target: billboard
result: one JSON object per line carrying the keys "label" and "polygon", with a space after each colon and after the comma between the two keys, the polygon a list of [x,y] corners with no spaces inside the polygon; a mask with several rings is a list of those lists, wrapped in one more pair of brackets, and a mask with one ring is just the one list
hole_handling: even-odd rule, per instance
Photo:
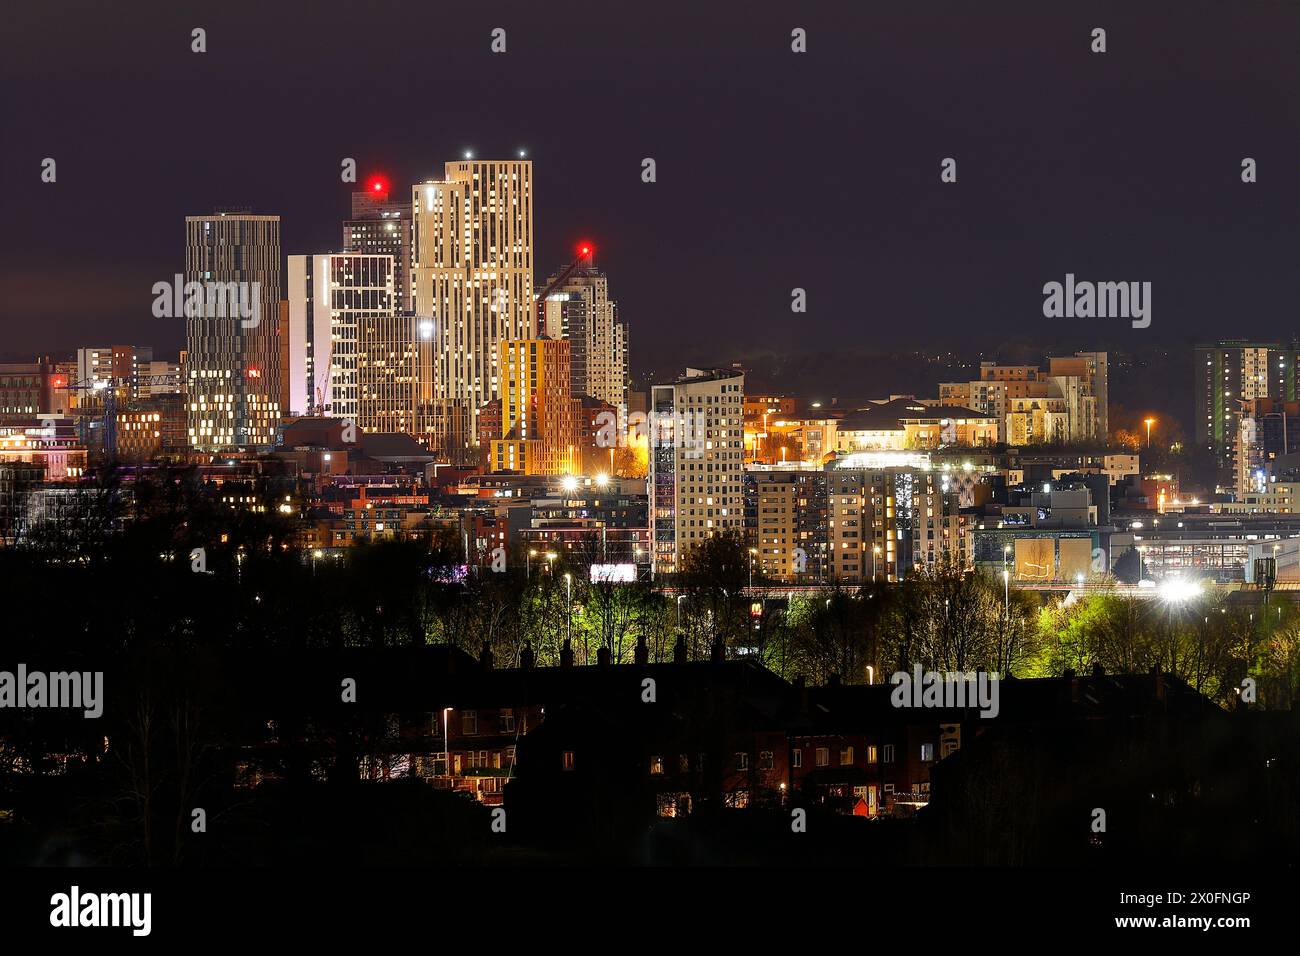
{"label": "billboard", "polygon": [[634,583],[637,579],[637,572],[635,563],[619,563],[617,564],[594,564],[590,566],[590,579],[592,583]]}

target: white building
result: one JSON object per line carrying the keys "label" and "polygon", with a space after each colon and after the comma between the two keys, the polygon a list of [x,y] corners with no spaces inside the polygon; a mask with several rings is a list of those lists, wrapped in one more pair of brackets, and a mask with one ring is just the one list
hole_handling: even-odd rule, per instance
{"label": "white building", "polygon": [[[364,431],[407,429],[378,427],[378,401],[411,409],[414,396],[411,373],[414,331],[411,319],[399,320],[394,309],[394,261],[392,255],[349,253],[288,256],[289,296],[289,386],[288,415],[318,414],[354,420]],[[385,367],[394,375],[384,376]]]}
{"label": "white building", "polygon": [[414,212],[412,265],[415,310],[421,334],[417,359],[418,429],[425,443],[456,461],[478,460],[478,414],[484,404],[501,397],[501,343],[537,338],[533,293],[533,211],[532,162],[524,160],[469,160],[446,164],[444,180],[415,184],[412,195]]}
{"label": "white building", "polygon": [[655,573],[670,574],[680,572],[684,557],[690,548],[713,536],[744,533],[744,442],[743,431],[744,373],[731,369],[688,369],[675,383],[652,386],[649,444],[650,519]]}

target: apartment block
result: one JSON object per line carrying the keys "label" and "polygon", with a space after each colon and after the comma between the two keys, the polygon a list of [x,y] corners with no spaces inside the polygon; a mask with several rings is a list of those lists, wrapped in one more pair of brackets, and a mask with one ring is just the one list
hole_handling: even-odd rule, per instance
{"label": "apartment block", "polygon": [[744,448],[743,425],[744,374],[734,369],[689,369],[674,382],[651,387],[650,483],[651,521],[655,573],[668,574],[678,573],[689,550],[710,537],[729,534],[744,535]]}

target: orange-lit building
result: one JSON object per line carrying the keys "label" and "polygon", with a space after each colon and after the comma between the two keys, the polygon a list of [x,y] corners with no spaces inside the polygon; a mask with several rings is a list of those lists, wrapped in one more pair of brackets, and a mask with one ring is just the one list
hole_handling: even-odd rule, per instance
{"label": "orange-lit building", "polygon": [[529,475],[559,475],[575,473],[581,466],[580,401],[571,394],[570,341],[540,338],[511,341],[501,345],[501,434],[491,445],[490,470],[519,472]]}

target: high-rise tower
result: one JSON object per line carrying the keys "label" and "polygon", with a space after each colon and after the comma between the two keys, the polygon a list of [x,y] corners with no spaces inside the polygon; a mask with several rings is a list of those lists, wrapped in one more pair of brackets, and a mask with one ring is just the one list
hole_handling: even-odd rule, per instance
{"label": "high-rise tower", "polygon": [[202,289],[202,306],[186,310],[187,359],[185,368],[188,441],[195,449],[211,451],[273,446],[281,420],[279,324],[278,319],[281,290],[280,217],[251,215],[244,212],[218,211],[211,215],[186,217],[185,287]]}
{"label": "high-rise tower", "polygon": [[532,163],[525,160],[469,160],[446,164],[444,180],[423,182],[413,187],[412,271],[418,334],[417,363],[417,429],[422,441],[455,461],[471,461],[479,459],[477,419],[480,407],[501,396],[501,375],[504,341],[535,339],[537,333],[533,300],[533,212]]}

